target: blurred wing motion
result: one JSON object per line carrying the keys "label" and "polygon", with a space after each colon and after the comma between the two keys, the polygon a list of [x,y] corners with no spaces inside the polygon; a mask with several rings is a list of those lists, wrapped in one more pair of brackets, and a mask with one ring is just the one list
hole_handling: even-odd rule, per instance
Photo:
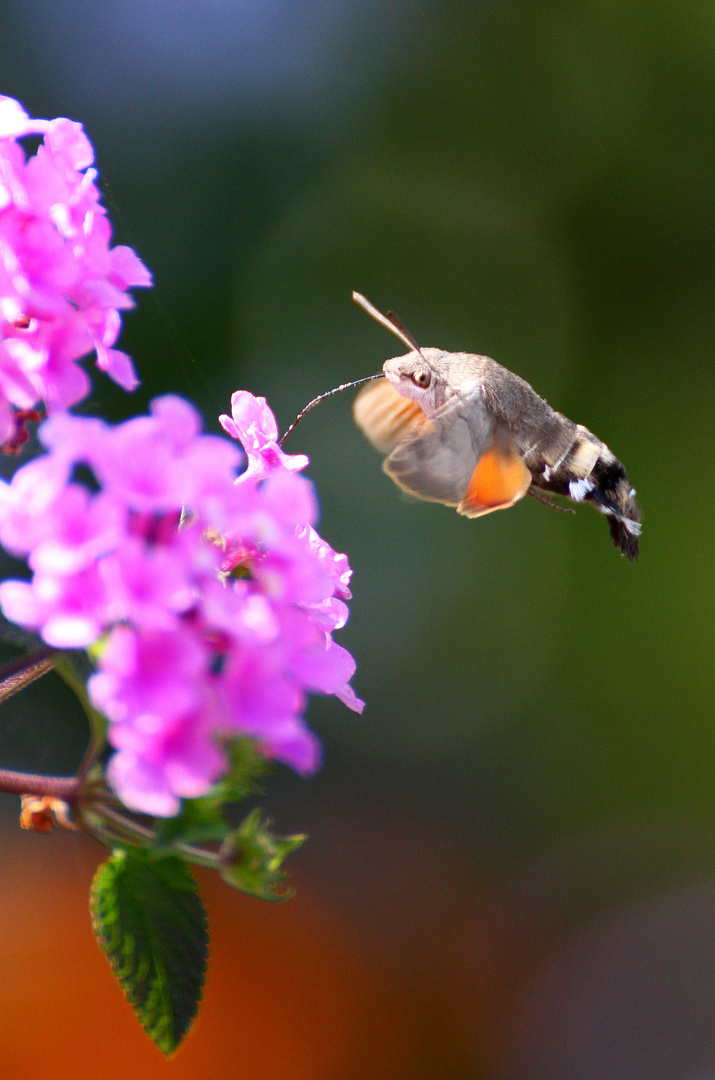
{"label": "blurred wing motion", "polygon": [[389,454],[409,431],[426,422],[427,418],[417,403],[399,394],[385,377],[366,386],[357,396],[353,408],[354,419],[360,428],[380,453]]}
{"label": "blurred wing motion", "polygon": [[356,422],[380,452],[390,454],[383,464],[384,471],[404,490],[420,499],[438,502],[454,507],[464,516],[475,517],[510,506],[527,493],[532,477],[506,428],[489,414],[478,392],[466,399],[459,398],[448,403],[428,418],[416,403],[400,395],[387,380],[380,380],[363,389],[356,400],[354,411]]}

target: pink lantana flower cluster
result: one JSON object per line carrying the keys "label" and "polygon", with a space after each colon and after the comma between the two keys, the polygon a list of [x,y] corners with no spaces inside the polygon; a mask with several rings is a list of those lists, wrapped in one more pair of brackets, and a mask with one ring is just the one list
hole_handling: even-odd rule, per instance
{"label": "pink lantana flower cluster", "polygon": [[276,421],[264,400],[240,391],[232,399],[233,415],[220,418],[226,431],[245,446],[247,466],[238,447],[224,437],[202,434],[200,417],[190,403],[171,395],[153,401],[150,414],[116,425],[63,413],[50,417],[38,431],[47,452],[19,469],[9,483],[0,482],[0,541],[8,552],[27,559],[32,576],[30,581],[8,580],[0,585],[0,607],[7,618],[38,633],[50,646],[89,649],[97,667],[87,686],[91,701],[109,720],[108,740],[116,750],[108,766],[109,781],[127,807],[159,816],[177,813],[180,798],[201,796],[226,768],[225,741],[238,734],[253,737],[264,753],[306,774],[317,768],[321,747],[302,719],[308,692],[332,693],[357,712],[363,710],[349,683],[355,669],[353,657],[331,637],[347,620],[350,572],[346,556],[335,553],[314,529],[318,508],[311,483],[299,474],[308,458],[286,454],[278,447]]}
{"label": "pink lantana flower cluster", "polygon": [[[12,445],[16,435],[17,411],[21,414],[44,401],[48,411],[73,405],[89,394],[90,380],[77,361],[94,350],[98,367],[126,390],[134,389],[138,381],[129,355],[113,347],[121,329],[120,311],[135,306],[127,290],[151,285],[151,275],[132,249],[123,245],[110,248],[111,228],[96,185],[97,171],[91,167],[95,153],[80,124],[66,119],[32,120],[16,100],[0,95],[0,446]],[[42,136],[36,153],[28,157],[19,140],[27,136]]]}

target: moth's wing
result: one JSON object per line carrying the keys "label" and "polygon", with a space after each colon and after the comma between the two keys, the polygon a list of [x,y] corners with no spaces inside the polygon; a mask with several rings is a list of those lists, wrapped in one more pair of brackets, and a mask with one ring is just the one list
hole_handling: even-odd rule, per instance
{"label": "moth's wing", "polygon": [[468,397],[461,397],[450,402],[419,426],[413,426],[384,463],[383,469],[403,489],[419,498],[456,507],[462,515],[473,517],[510,506],[526,493],[532,478],[506,428],[489,413],[479,391]]}
{"label": "moth's wing", "polygon": [[363,388],[356,398],[353,407],[353,413],[356,423],[379,452],[389,454],[412,429],[421,426],[427,419],[424,413],[417,403],[401,395],[386,378],[381,378]]}
{"label": "moth's wing", "polygon": [[382,465],[384,470],[403,490],[422,499],[457,507],[461,502],[479,458],[487,444],[492,422],[479,404],[473,419],[461,401],[456,401],[444,406],[417,428],[409,431]]}
{"label": "moth's wing", "polygon": [[489,445],[478,461],[458,509],[459,514],[469,517],[477,517],[496,510],[508,508],[525,495],[532,481],[532,473],[525,464],[514,442],[506,428],[497,421]]}

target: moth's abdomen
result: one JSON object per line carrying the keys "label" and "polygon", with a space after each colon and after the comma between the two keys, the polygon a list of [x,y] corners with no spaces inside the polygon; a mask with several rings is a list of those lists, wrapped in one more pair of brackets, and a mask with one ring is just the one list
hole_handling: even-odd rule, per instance
{"label": "moth's abdomen", "polygon": [[639,553],[639,538],[641,530],[641,511],[635,500],[635,491],[621,463],[605,445],[591,475],[594,486],[592,492],[588,496],[588,500],[607,516],[611,535],[614,545],[622,551],[630,561],[635,560]]}
{"label": "moth's abdomen", "polygon": [[580,424],[576,429],[571,445],[561,458],[550,463],[544,460],[533,470],[533,482],[535,486],[566,497],[575,502],[589,502],[607,516],[613,544],[624,553],[629,560],[634,560],[639,555],[639,537],[641,530],[641,513],[635,498],[635,492],[623,466],[607,446]]}

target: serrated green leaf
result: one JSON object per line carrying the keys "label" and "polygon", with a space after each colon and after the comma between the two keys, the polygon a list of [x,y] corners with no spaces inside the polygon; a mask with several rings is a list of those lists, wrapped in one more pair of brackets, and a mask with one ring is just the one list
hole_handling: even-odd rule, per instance
{"label": "serrated green leaf", "polygon": [[219,864],[223,880],[231,886],[256,897],[270,901],[276,901],[288,898],[292,894],[285,886],[286,874],[282,867],[283,860],[306,840],[305,834],[281,837],[270,832],[270,821],[262,818],[261,810],[257,808],[249,814],[240,827],[226,837],[219,852]]}
{"label": "serrated green leaf", "polygon": [[94,932],[125,994],[147,1034],[164,1054],[172,1054],[186,1033],[197,1011],[203,985],[208,953],[207,919],[194,877],[185,862],[175,857],[149,860],[141,854],[119,849],[97,869],[91,888],[90,907]]}

